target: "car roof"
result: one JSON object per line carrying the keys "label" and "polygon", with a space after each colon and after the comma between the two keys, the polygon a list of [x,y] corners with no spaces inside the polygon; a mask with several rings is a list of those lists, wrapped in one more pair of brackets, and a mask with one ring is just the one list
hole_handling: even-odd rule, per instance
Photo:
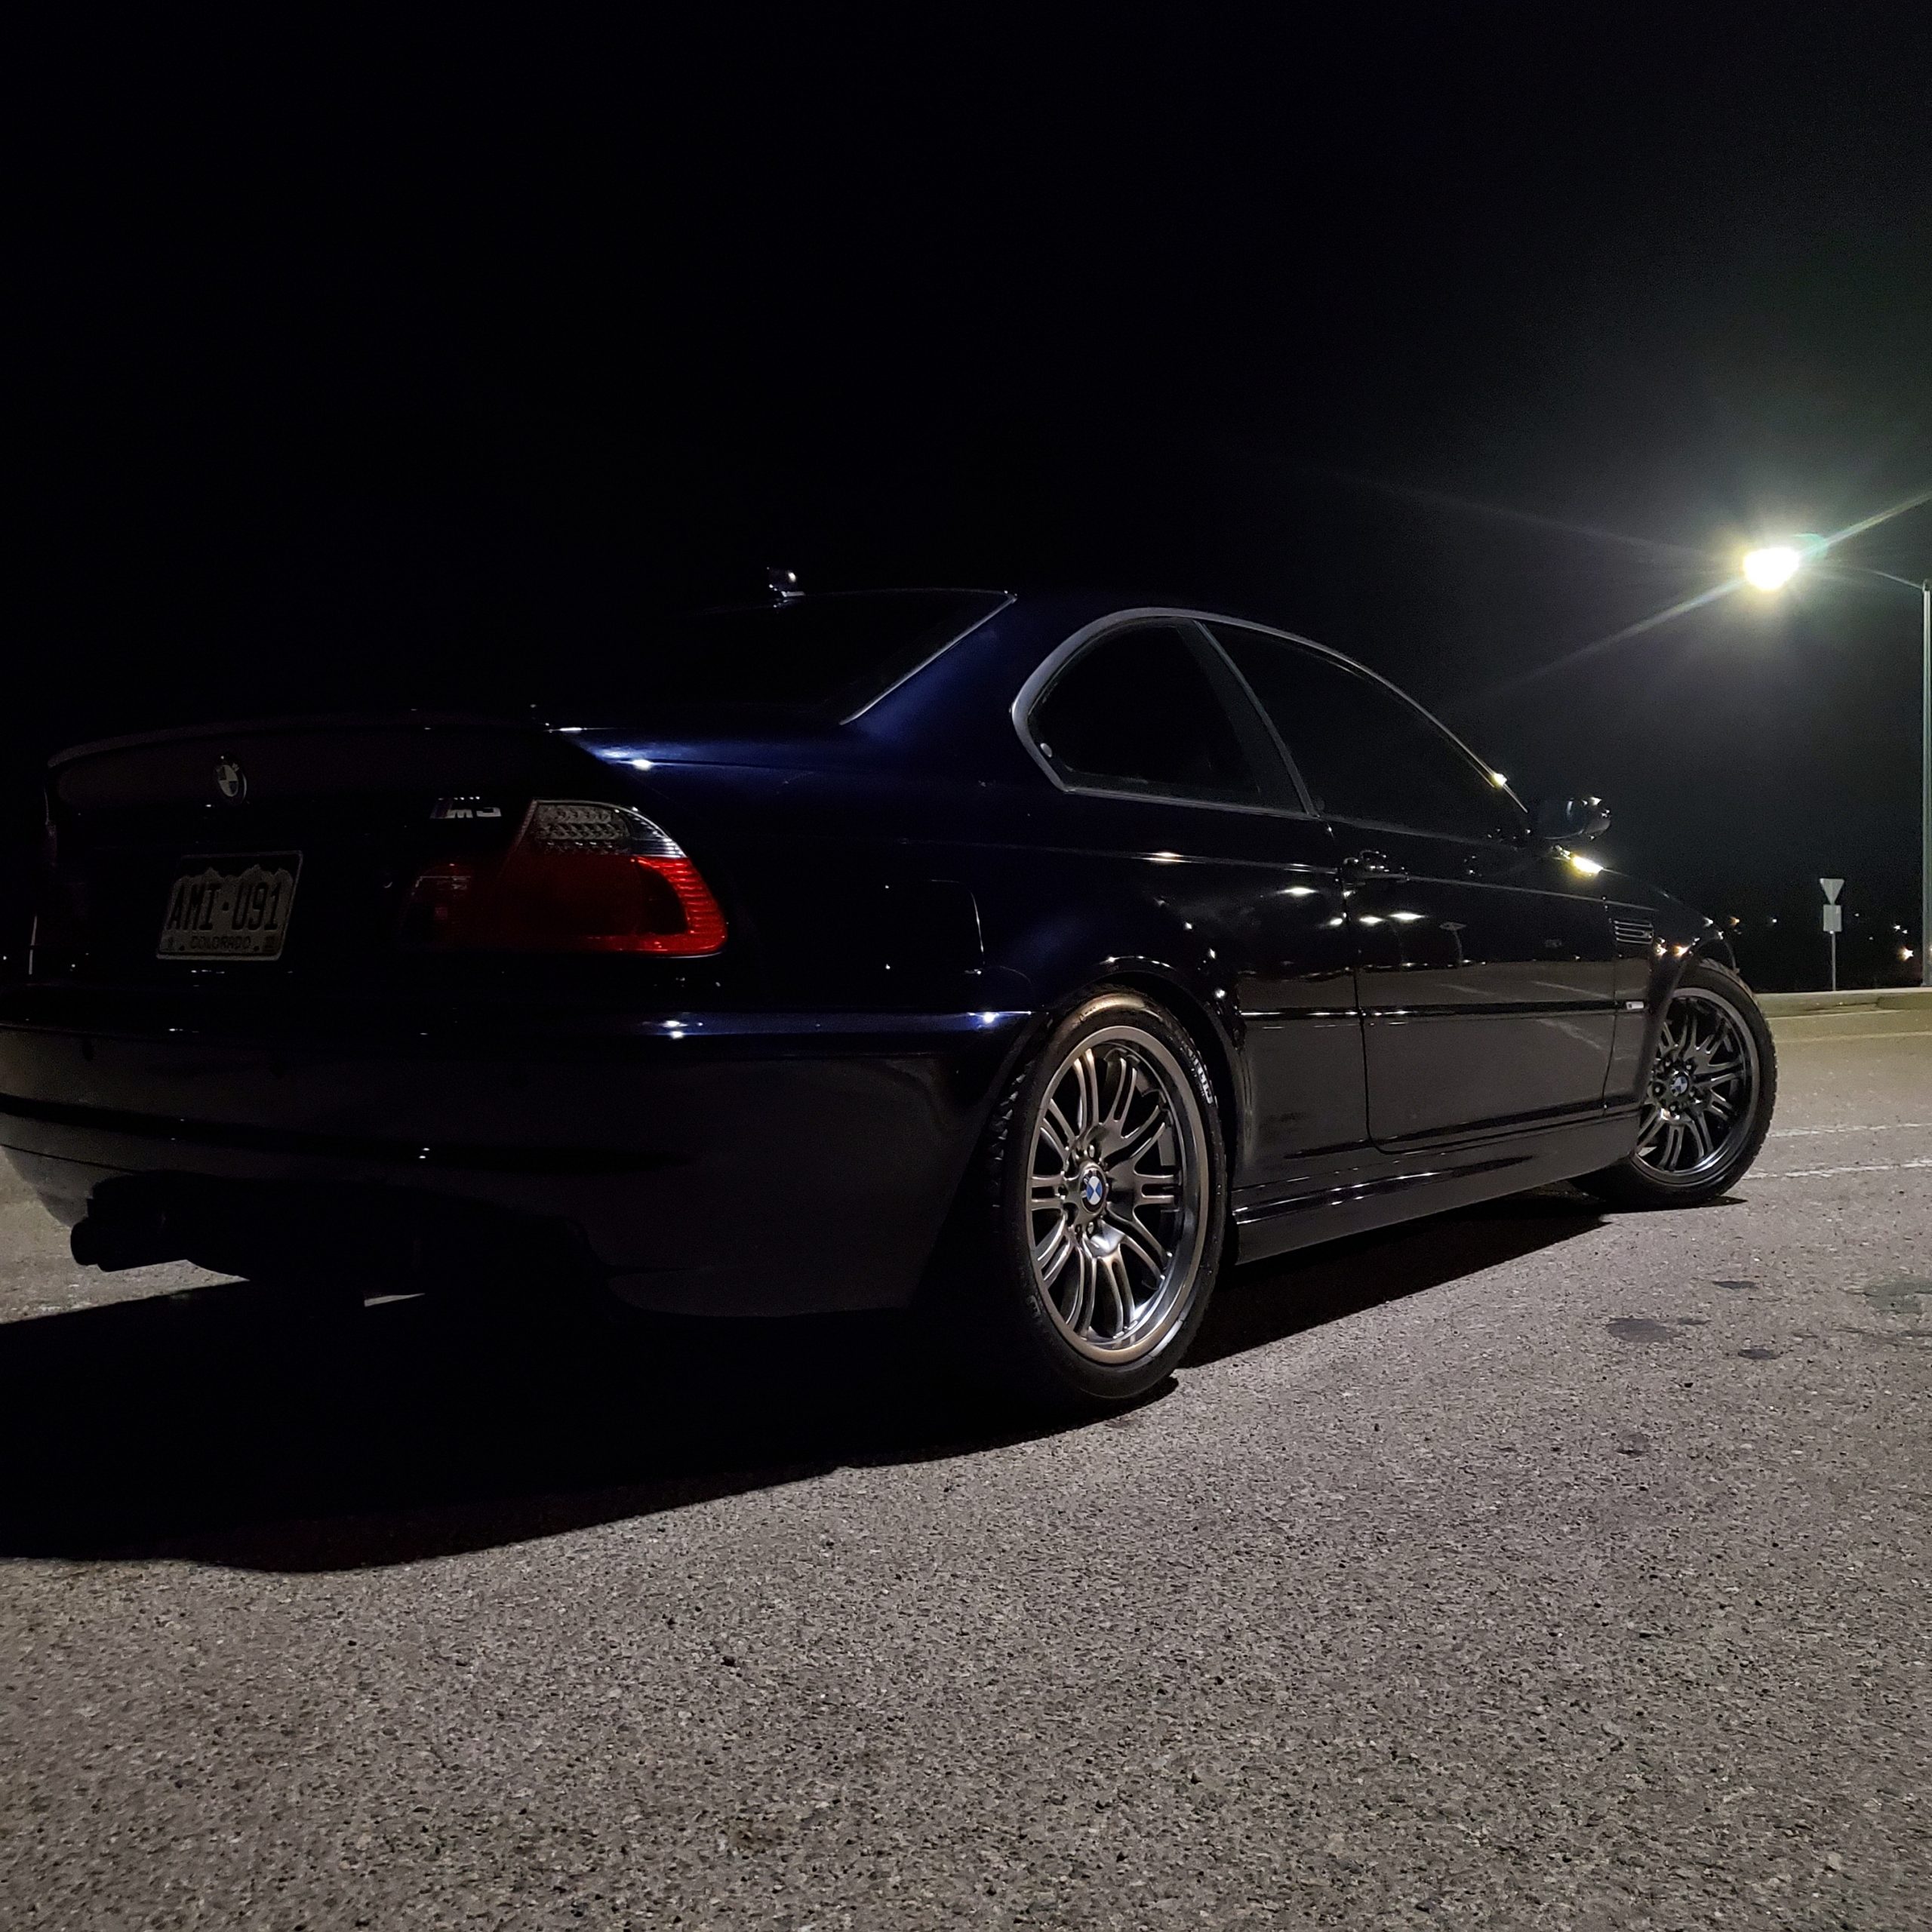
{"label": "car roof", "polygon": [[1001,609],[940,652],[851,723],[869,736],[880,733],[915,754],[921,763],[974,769],[985,775],[1014,771],[1014,758],[1036,769],[1020,730],[1021,699],[1035,700],[1051,678],[1041,676],[1054,657],[1120,623],[1166,620],[1240,626],[1292,643],[1372,680],[1423,714],[1483,771],[1491,770],[1486,761],[1411,694],[1372,668],[1318,641],[1267,620],[1183,601],[1158,601],[1091,589],[1017,592]]}

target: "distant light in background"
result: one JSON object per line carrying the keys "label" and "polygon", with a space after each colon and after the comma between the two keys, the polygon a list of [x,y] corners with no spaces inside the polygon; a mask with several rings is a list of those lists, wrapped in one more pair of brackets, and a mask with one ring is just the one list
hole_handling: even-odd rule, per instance
{"label": "distant light in background", "polygon": [[[1920,943],[1924,955],[1922,985],[1932,989],[1932,574],[1912,578],[1884,568],[1855,564],[1846,567],[1855,576],[1902,586],[1920,601],[1923,666],[1921,689],[1921,766],[1920,823]],[[1828,538],[1808,533],[1796,536],[1788,543],[1759,547],[1746,553],[1740,561],[1743,581],[1768,594],[1782,589],[1811,558],[1826,556],[1834,546],[1906,509],[1932,500],[1932,488],[1927,488],[1905,504],[1866,519]],[[1836,989],[1836,934],[1840,925],[1832,925],[1832,986]],[[1835,903],[1836,887],[1827,884],[1827,897]]]}

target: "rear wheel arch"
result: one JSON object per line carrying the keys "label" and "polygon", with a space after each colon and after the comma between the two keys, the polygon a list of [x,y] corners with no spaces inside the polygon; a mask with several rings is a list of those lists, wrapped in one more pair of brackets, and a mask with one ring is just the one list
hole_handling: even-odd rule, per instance
{"label": "rear wheel arch", "polygon": [[1241,1050],[1243,1026],[1237,1003],[1216,983],[1221,974],[1210,947],[1211,934],[1189,927],[1171,908],[1137,903],[1116,918],[1093,906],[1075,907],[1063,921],[1029,922],[1017,931],[989,940],[988,961],[1020,972],[1033,989],[1048,1030],[1084,1001],[1114,988],[1131,991],[1162,1006],[1189,1036],[1209,1070],[1231,1173],[1244,1166],[1245,1131],[1251,1117]]}
{"label": "rear wheel arch", "polygon": [[1110,974],[1085,989],[1064,1009],[1069,1011],[1081,1002],[1116,986],[1133,991],[1163,1007],[1191,1037],[1205,1065],[1213,1085],[1231,1171],[1238,1167],[1243,1129],[1249,1114],[1238,1074],[1238,1050],[1204,1001],[1180,982],[1157,971],[1131,970]]}

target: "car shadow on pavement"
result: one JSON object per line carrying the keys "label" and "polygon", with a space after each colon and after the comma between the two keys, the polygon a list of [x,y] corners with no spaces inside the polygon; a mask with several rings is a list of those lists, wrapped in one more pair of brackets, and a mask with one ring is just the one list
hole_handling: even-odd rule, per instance
{"label": "car shadow on pavement", "polygon": [[[0,1557],[171,1558],[273,1571],[339,1570],[406,1562],[652,1515],[853,1466],[963,1456],[1065,1426],[995,1414],[937,1373],[903,1318],[858,1316],[747,1323],[657,1321],[618,1338],[576,1316],[479,1312],[420,1297],[380,1302],[333,1318],[305,1312],[271,1289],[231,1282],[0,1325]],[[1552,1192],[1472,1210],[1240,1269],[1228,1278],[1190,1357],[1197,1364],[1261,1346],[1567,1240],[1598,1224],[1592,1204]]]}

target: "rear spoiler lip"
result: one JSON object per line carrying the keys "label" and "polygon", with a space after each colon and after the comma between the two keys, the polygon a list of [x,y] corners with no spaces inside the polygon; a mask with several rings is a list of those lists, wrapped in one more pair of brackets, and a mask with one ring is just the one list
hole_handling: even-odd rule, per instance
{"label": "rear spoiler lip", "polygon": [[118,751],[203,739],[219,740],[270,731],[317,731],[399,727],[485,728],[511,731],[557,731],[534,706],[527,717],[502,712],[416,712],[329,714],[292,714],[180,726],[86,742],[56,752],[46,761],[50,771],[86,758]]}

